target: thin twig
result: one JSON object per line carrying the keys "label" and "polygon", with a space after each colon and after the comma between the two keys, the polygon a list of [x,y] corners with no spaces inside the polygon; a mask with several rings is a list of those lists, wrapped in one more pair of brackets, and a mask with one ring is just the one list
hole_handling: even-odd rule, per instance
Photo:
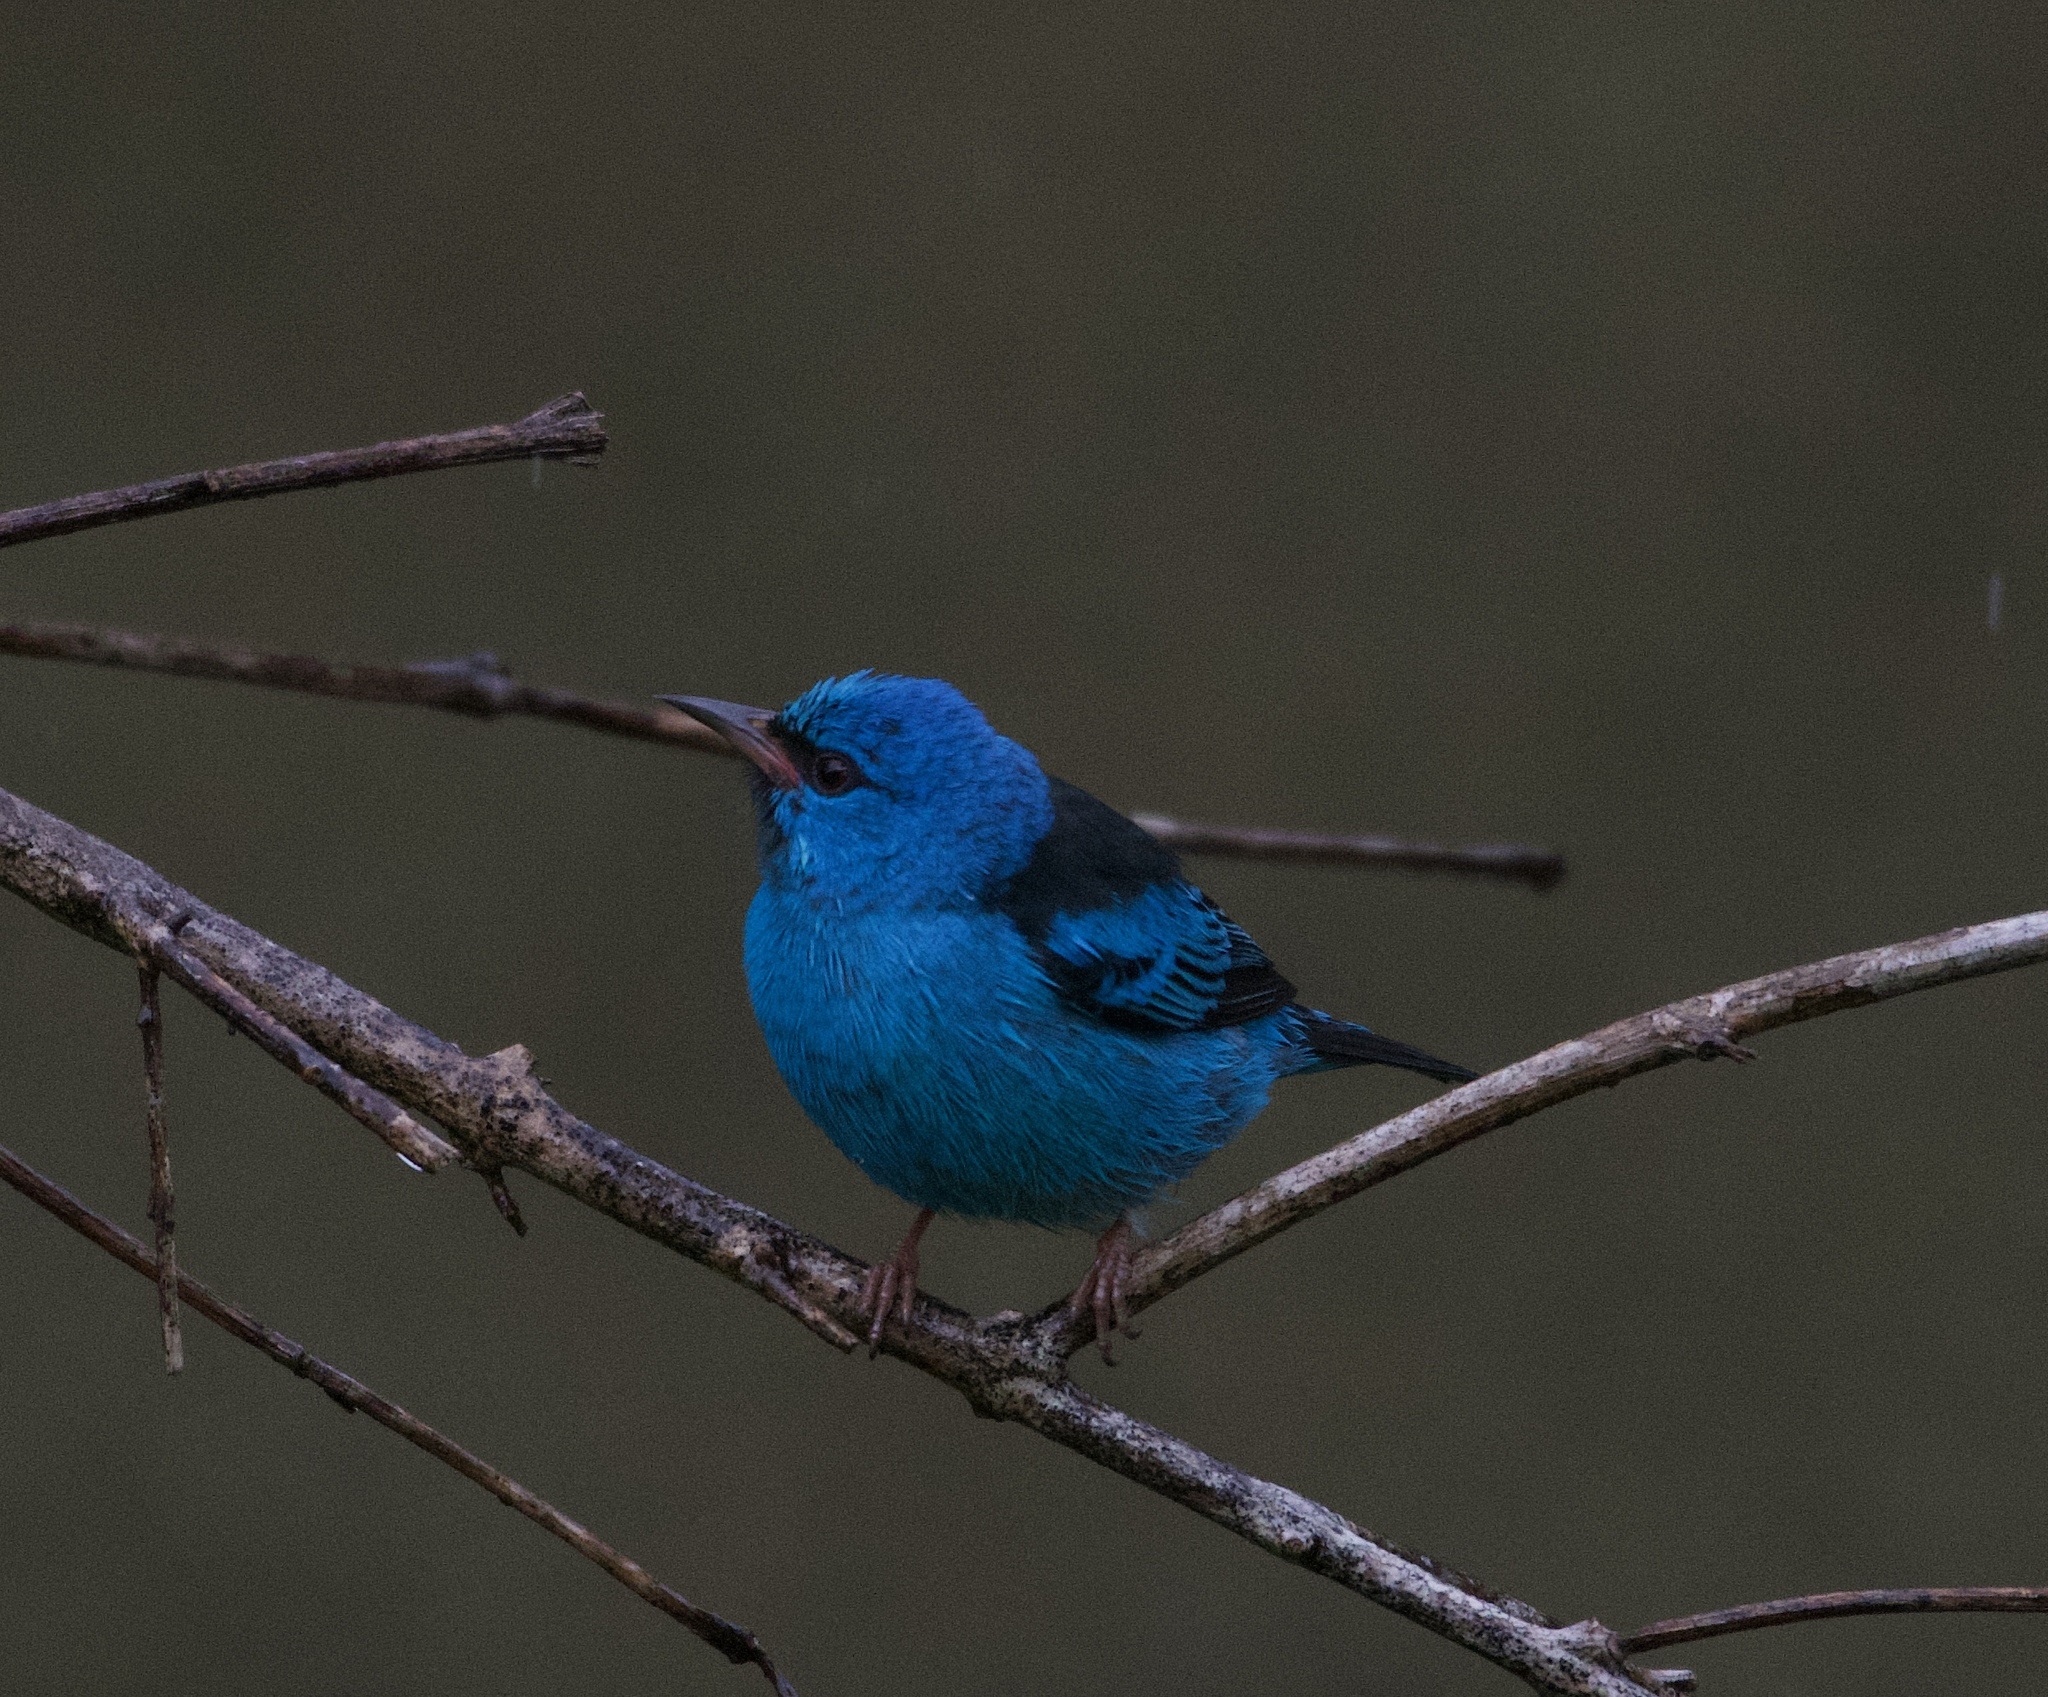
{"label": "thin twig", "polygon": [[[361,1411],[469,1479],[553,1534],[736,1664],[757,1665],[783,1697],[795,1696],[751,1632],[693,1603],[515,1481],[413,1415],[262,1323],[186,1273],[175,1273],[178,1291],[196,1312],[317,1386],[348,1411]],[[0,1146],[0,1179],[138,1273],[160,1277],[160,1264],[140,1241]]]}
{"label": "thin twig", "polygon": [[147,1214],[154,1226],[160,1321],[167,1373],[176,1374],[183,1370],[184,1354],[178,1307],[178,1280],[175,1245],[174,1203],[163,1095],[162,1021],[158,968],[147,960],[139,962],[140,1000],[138,1019],[144,1055],[146,1094],[146,1123],[151,1161],[151,1184]]}
{"label": "thin twig", "polygon": [[137,485],[95,492],[0,513],[0,547],[143,517],[291,491],[465,465],[534,458],[586,461],[602,453],[607,443],[602,417],[579,392],[558,398],[516,422],[179,475]]}
{"label": "thin twig", "polygon": [[704,752],[730,756],[730,745],[712,730],[666,704],[642,707],[514,681],[489,654],[401,667],[332,663],[309,656],[258,653],[229,646],[67,624],[33,622],[0,625],[0,653],[247,684],[337,698],[425,707],[485,718],[520,715],[567,722],[625,737],[674,744]]}
{"label": "thin twig", "polygon": [[[1752,1058],[1740,1039],[1792,1023],[1957,981],[2048,960],[2048,910],[1794,967],[1668,1005],[1561,1044],[1435,1098],[1257,1185],[1136,1254],[1128,1298],[1133,1311],[1147,1306],[1240,1253],[1368,1188],[1487,1132],[1603,1086],[1685,1059]],[[1040,1321],[1049,1345],[1068,1355],[1085,1345],[1093,1334],[1061,1305],[1046,1310]]]}
{"label": "thin twig", "polygon": [[1850,1616],[1939,1612],[2048,1612],[2048,1587],[1932,1587],[1859,1590],[1816,1594],[1755,1603],[1653,1623],[1619,1638],[1622,1653],[1632,1655],[1678,1644],[1777,1625]]}
{"label": "thin twig", "polygon": [[172,925],[153,928],[144,941],[150,957],[198,999],[226,1017],[234,1027],[381,1138],[404,1162],[420,1171],[437,1171],[460,1158],[460,1150],[378,1091],[331,1060],[193,956],[176,941]]}
{"label": "thin twig", "polygon": [[[57,622],[27,621],[0,624],[0,653],[251,685],[342,699],[423,707],[483,718],[527,716],[729,757],[735,752],[725,738],[671,706],[637,706],[516,680],[490,652],[399,667],[337,663],[309,656],[266,653],[226,645]],[[1335,835],[1253,827],[1225,827],[1139,814],[1136,822],[1179,852],[1286,861],[1388,866],[1499,877],[1547,890],[1565,874],[1565,860],[1551,851],[1520,845],[1449,846],[1376,835]]]}
{"label": "thin twig", "polygon": [[1540,892],[1554,887],[1566,873],[1565,859],[1553,851],[1517,844],[1447,845],[1378,835],[1313,833],[1258,827],[1232,827],[1189,822],[1157,815],[1139,814],[1133,820],[1167,846],[1180,852],[1293,862],[1385,865],[1409,870],[1468,873],[1521,882]]}
{"label": "thin twig", "polygon": [[[474,1058],[79,830],[0,791],[0,881],[70,927],[131,955],[174,914],[189,916],[180,945],[341,1064],[467,1141],[472,1154],[518,1168],[765,1296],[840,1349],[851,1349],[865,1265],[780,1221],[674,1173],[574,1116],[547,1092],[522,1046]],[[979,1412],[1017,1421],[1233,1531],[1259,1547],[1394,1609],[1550,1691],[1639,1696],[1657,1686],[1616,1664],[1600,1641],[1374,1537],[1325,1506],[1242,1472],[1082,1393],[1063,1378],[1062,1337],[1020,1314],[977,1321],[944,1303],[921,1297],[909,1324],[885,1332],[883,1349],[958,1390]],[[1441,1120],[1403,1116],[1391,1171],[1552,1101],[1677,1057],[1734,1052],[1738,1034],[2048,957],[2048,912],[1805,967],[1627,1022],[1439,1099]],[[1642,1025],[1647,1047],[1613,1046],[1614,1034]],[[1533,1066],[1540,1076],[1522,1095],[1509,1088]]]}

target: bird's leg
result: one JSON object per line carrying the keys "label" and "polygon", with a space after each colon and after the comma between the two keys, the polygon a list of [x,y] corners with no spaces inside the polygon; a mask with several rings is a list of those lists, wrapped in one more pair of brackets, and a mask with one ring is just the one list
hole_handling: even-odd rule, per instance
{"label": "bird's leg", "polygon": [[873,1266],[865,1277],[859,1311],[872,1317],[868,1335],[871,1359],[878,1353],[883,1329],[893,1303],[898,1309],[902,1324],[909,1324],[916,1295],[919,1264],[919,1241],[935,1216],[935,1210],[923,1209],[891,1257]]}
{"label": "bird's leg", "polygon": [[1097,1343],[1106,1363],[1115,1365],[1111,1338],[1118,1331],[1134,1339],[1141,1334],[1130,1325],[1126,1294],[1136,1233],[1127,1217],[1121,1217],[1099,1237],[1095,1258],[1088,1273],[1066,1305],[1076,1317],[1093,1313]]}

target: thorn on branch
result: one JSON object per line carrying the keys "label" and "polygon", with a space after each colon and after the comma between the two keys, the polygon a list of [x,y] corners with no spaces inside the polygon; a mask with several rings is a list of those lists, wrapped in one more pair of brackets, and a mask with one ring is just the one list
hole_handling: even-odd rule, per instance
{"label": "thorn on branch", "polygon": [[143,1046],[146,1093],[146,1125],[152,1171],[147,1215],[154,1226],[159,1315],[167,1374],[183,1372],[184,1352],[179,1312],[173,1193],[163,1098],[162,1020],[158,968],[147,960],[138,962],[141,1001],[137,1019]]}

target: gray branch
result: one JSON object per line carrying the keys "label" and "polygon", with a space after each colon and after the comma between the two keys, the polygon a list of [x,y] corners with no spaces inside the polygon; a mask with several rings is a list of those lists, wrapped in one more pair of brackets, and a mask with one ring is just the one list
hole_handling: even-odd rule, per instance
{"label": "gray branch", "polygon": [[100,491],[0,513],[0,548],[123,521],[267,495],[457,466],[539,457],[585,461],[603,452],[607,442],[602,418],[578,392],[558,398],[517,422],[178,475],[128,487]]}
{"label": "gray branch", "polygon": [[[773,1218],[672,1172],[572,1115],[544,1090],[522,1046],[476,1058],[201,901],[113,847],[0,790],[0,882],[75,930],[126,954],[141,955],[175,923],[178,946],[346,1071],[442,1126],[481,1171],[515,1166],[665,1245],[748,1286],[840,1349],[853,1349],[864,1264]],[[961,1392],[980,1413],[1017,1422],[1197,1512],[1262,1548],[1385,1605],[1550,1691],[1596,1697],[1643,1697],[1662,1688],[1627,1670],[1607,1639],[1553,1623],[1537,1611],[1377,1538],[1323,1505],[1236,1469],[1078,1390],[1039,1329],[1015,1314],[982,1321],[925,1297],[909,1326],[890,1331],[883,1347]]]}

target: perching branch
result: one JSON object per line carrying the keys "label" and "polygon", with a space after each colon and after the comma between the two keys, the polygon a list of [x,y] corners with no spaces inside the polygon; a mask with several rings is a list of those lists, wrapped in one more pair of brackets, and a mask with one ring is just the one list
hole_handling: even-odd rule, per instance
{"label": "perching branch", "polygon": [[[1771,1029],[1928,988],[2048,960],[2048,910],[1800,966],[1668,1005],[1554,1047],[1459,1087],[1274,1176],[1142,1250],[1134,1259],[1128,1297],[1133,1311],[1149,1305],[1223,1262],[1351,1196],[1484,1133],[1603,1086],[1688,1058],[1752,1058],[1739,1040]],[[1067,1354],[1085,1345],[1093,1332],[1062,1309],[1041,1319],[1049,1344]]]}
{"label": "perching branch", "polygon": [[[756,1664],[782,1697],[796,1697],[751,1632],[697,1606],[517,1482],[416,1417],[249,1315],[192,1277],[172,1269],[168,1272],[186,1303],[209,1320],[317,1386],[349,1412],[360,1411],[457,1471],[571,1546],[641,1598],[672,1617],[735,1664]],[[135,1271],[155,1280],[165,1275],[165,1264],[152,1257],[142,1243],[0,1146],[0,1179]]]}
{"label": "perching branch", "polygon": [[[571,1115],[543,1089],[523,1048],[476,1059],[201,902],[122,853],[0,791],[0,881],[71,926],[129,954],[180,915],[179,946],[340,1065],[449,1129],[475,1165],[516,1166],[674,1249],[751,1287],[838,1347],[850,1350],[864,1265],[792,1227],[676,1175]],[[1322,1505],[1241,1472],[1085,1394],[1063,1378],[1062,1354],[1073,1342],[1055,1323],[1008,1314],[980,1321],[924,1297],[910,1326],[885,1333],[886,1349],[960,1391],[979,1412],[1016,1421],[1198,1512],[1275,1554],[1362,1593],[1554,1691],[1615,1693],[1651,1690],[1650,1675],[1623,1669],[1598,1631],[1564,1627],[1370,1535]],[[1173,1288],[1301,1217],[1469,1137],[1591,1088],[1679,1058],[1739,1052],[1738,1037],[1796,1020],[2048,957],[2048,912],[1982,925],[1780,973],[1622,1022],[1464,1087],[1293,1170],[1159,1244],[1139,1266],[1149,1295]]]}
{"label": "perching branch", "polygon": [[[516,1167],[763,1295],[840,1349],[852,1349],[864,1264],[779,1221],[672,1172],[572,1115],[544,1090],[527,1052],[518,1045],[477,1059],[183,891],[122,852],[0,790],[0,882],[76,930],[132,956],[177,919],[179,946],[343,1068],[447,1129],[478,1168]],[[886,1334],[884,1348],[958,1390],[979,1413],[1018,1422],[1187,1507],[1275,1555],[1372,1598],[1550,1691],[1596,1697],[1637,1697],[1658,1690],[1536,1611],[1376,1538],[1327,1507],[1234,1468],[1078,1390],[1021,1315],[979,1321],[929,1298],[919,1300],[912,1325]]]}
{"label": "perching branch", "polygon": [[[55,622],[0,623],[0,654],[71,661],[120,669],[241,683],[344,699],[427,707],[483,718],[529,716],[730,757],[732,745],[709,728],[668,705],[637,706],[516,681],[491,653],[397,667],[335,663],[308,656],[269,654],[224,645]],[[1202,824],[1141,814],[1136,821],[1166,845],[1186,853],[1288,861],[1386,865],[1416,870],[1472,873],[1523,882],[1538,890],[1549,889],[1565,874],[1563,857],[1546,850],[1511,844],[1458,847],[1372,835],[1336,835]]]}
{"label": "perching branch", "polygon": [[140,1000],[138,1019],[144,1054],[146,1098],[146,1126],[151,1158],[151,1186],[147,1213],[154,1227],[160,1322],[168,1374],[181,1373],[184,1362],[177,1293],[178,1283],[175,1248],[174,1201],[163,1100],[162,1021],[158,967],[148,961],[139,964]]}
{"label": "perching branch", "polygon": [[578,392],[558,398],[516,422],[179,475],[0,513],[0,547],[143,517],[291,491],[465,465],[538,457],[585,462],[602,453],[608,442],[602,418]]}
{"label": "perching branch", "polygon": [[[765,1215],[670,1172],[572,1116],[546,1092],[519,1045],[476,1059],[169,884],[146,866],[0,791],[0,881],[73,927],[142,963],[147,1016],[159,966],[383,1136],[409,1163],[432,1169],[459,1157],[485,1177],[501,1213],[524,1230],[502,1172],[514,1165],[772,1300],[836,1348],[852,1349],[863,1264]],[[884,1347],[961,1392],[978,1413],[1017,1421],[1292,1561],[1376,1600],[1550,1691],[1625,1697],[1690,1689],[1690,1675],[1629,1667],[1635,1652],[1780,1621],[1906,1610],[2048,1608],[2048,1591],[1982,1589],[1831,1593],[1662,1622],[1622,1639],[1593,1621],[1562,1627],[1528,1606],[1368,1534],[1323,1505],[1241,1472],[1081,1392],[1065,1379],[1064,1358],[1087,1339],[1062,1309],[978,1321],[927,1297]],[[1139,1255],[1132,1306],[1144,1306],[1300,1220],[1459,1143],[1593,1088],[1687,1056],[1749,1058],[1741,1037],[1850,1006],[2048,958],[2048,912],[1796,968],[1624,1021],[1456,1090],[1267,1181]],[[407,703],[491,717],[512,712],[726,754],[725,742],[667,707],[630,707],[514,682],[489,654],[402,668],[359,667],[68,626],[0,625],[0,651],[251,683],[337,697]],[[491,1468],[175,1271],[155,1022],[146,1022],[158,1258],[0,1150],[0,1175],[160,1284],[170,1349],[176,1296],[491,1489],[724,1651],[785,1687],[751,1636],[690,1604]],[[0,514],[0,546],[158,512],[415,470],[532,456],[585,459],[604,448],[602,419],[574,394],[512,425],[204,473]],[[1547,888],[1563,873],[1557,856],[1509,844],[1459,848],[1389,839],[1214,827],[1152,817],[1140,823],[1183,851],[1483,872]],[[406,1107],[447,1127],[461,1150],[408,1115]]]}
{"label": "perching branch", "polygon": [[1618,1639],[1622,1652],[1629,1655],[1682,1643],[1783,1624],[1850,1616],[1938,1612],[2048,1612],[2048,1587],[1939,1587],[1864,1590],[1815,1594],[1750,1604],[1653,1623]]}

